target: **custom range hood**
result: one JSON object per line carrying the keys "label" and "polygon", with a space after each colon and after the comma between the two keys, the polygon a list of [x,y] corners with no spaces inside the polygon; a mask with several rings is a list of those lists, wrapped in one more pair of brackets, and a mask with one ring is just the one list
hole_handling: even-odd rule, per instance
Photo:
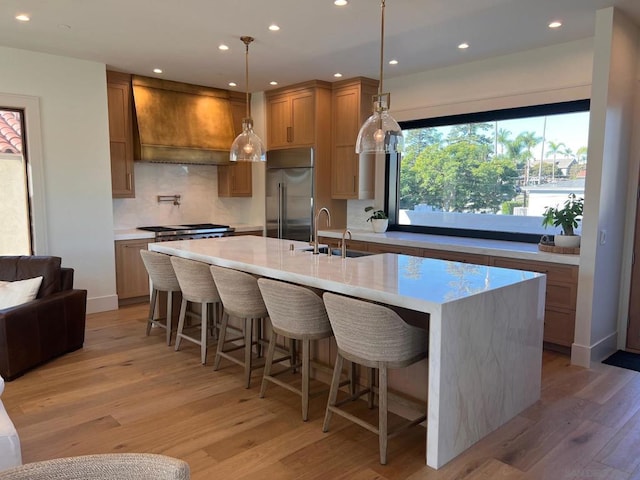
{"label": "custom range hood", "polygon": [[133,113],[134,125],[134,158],[138,161],[186,164],[207,164],[214,165],[229,164],[229,151],[235,135],[230,95],[229,91],[133,75],[132,80],[134,103]]}

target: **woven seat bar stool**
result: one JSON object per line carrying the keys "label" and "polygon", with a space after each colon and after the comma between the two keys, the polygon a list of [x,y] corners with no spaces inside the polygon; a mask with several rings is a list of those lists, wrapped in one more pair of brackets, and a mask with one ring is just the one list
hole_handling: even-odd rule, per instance
{"label": "woven seat bar stool", "polygon": [[[208,342],[208,333],[211,332],[215,338],[219,321],[221,302],[220,296],[212,277],[209,264],[172,256],[171,261],[182,292],[182,300],[174,350],[178,351],[182,339],[195,343],[201,347],[201,362],[204,366],[206,361]],[[186,317],[193,317],[200,316],[200,338],[189,336],[184,332]],[[188,310],[188,303],[201,304],[201,314],[198,315]]]}
{"label": "woven seat bar stool", "polygon": [[[180,287],[171,263],[169,255],[159,253],[141,249],[140,253],[144,264],[152,284],[152,288],[146,334],[148,336],[153,325],[166,329],[166,339],[167,345],[171,345],[173,306],[173,294],[180,291]],[[167,292],[167,313],[165,318],[155,318],[157,306],[157,298],[159,292]]]}
{"label": "woven seat bar stool", "polygon": [[[210,270],[222,301],[223,307],[223,312],[214,364],[214,370],[218,370],[222,357],[244,367],[246,388],[250,388],[251,376],[251,371],[263,366],[253,363],[252,349],[255,344],[259,357],[262,353],[262,344],[266,343],[261,339],[263,319],[269,316],[257,283],[257,278],[250,274],[232,269],[215,266],[210,266]],[[243,320],[242,336],[228,338],[228,330],[237,330],[229,324],[229,316]],[[244,359],[240,360],[230,353],[240,349],[244,349]],[[225,348],[226,344],[245,340],[241,345],[234,344],[231,348]],[[254,342],[254,327],[256,331],[256,338]]]}
{"label": "woven seat bar stool", "polygon": [[[311,341],[331,337],[333,334],[322,298],[313,291],[304,287],[270,279],[260,278],[258,283],[272,326],[260,393],[260,398],[264,397],[268,381],[278,385],[301,396],[302,400],[302,421],[308,421],[309,397],[309,385],[310,367],[312,363],[316,369],[328,369],[324,366],[310,360]],[[274,360],[277,334],[302,344],[302,363],[297,362],[294,354],[295,348],[290,349],[294,358],[286,357]],[[301,367],[302,385],[299,389],[277,378],[276,376]],[[291,366],[276,373],[272,373],[273,364],[280,363],[287,358],[291,360]]]}
{"label": "woven seat bar stool", "polygon": [[0,480],[77,480],[81,479],[102,480],[190,480],[190,469],[188,463],[182,460],[164,455],[144,453],[119,453],[117,454],[98,454],[59,458],[29,463],[0,472]]}
{"label": "woven seat bar stool", "polygon": [[[387,448],[388,438],[395,436],[401,431],[427,419],[425,414],[412,421],[408,421],[389,432],[387,424],[388,399],[387,378],[388,368],[403,368],[419,361],[427,356],[428,344],[428,331],[406,324],[396,312],[384,306],[331,293],[324,293],[323,298],[336,341],[338,350],[323,427],[324,432],[328,431],[332,414],[335,413],[371,431],[379,436],[380,463],[384,465],[387,461]],[[338,407],[354,398],[353,396],[345,401],[337,402],[338,385],[343,359],[347,359],[369,368],[378,370],[378,393],[379,415],[378,426],[373,425]],[[372,375],[369,375],[369,388],[356,393],[355,398],[368,392],[372,408],[372,394],[374,390],[372,383]],[[426,412],[426,404],[422,407]]]}

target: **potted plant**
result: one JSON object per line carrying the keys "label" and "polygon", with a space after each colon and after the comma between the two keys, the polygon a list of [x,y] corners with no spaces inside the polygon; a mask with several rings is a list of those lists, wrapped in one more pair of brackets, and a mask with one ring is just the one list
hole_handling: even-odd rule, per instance
{"label": "potted plant", "polygon": [[580,236],[574,233],[574,229],[578,227],[578,222],[582,219],[584,198],[577,198],[575,194],[570,193],[562,208],[558,207],[546,207],[543,217],[542,224],[545,228],[550,226],[561,227],[563,233],[554,236],[554,245],[561,247],[576,247],[580,246]]}
{"label": "potted plant", "polygon": [[367,212],[372,212],[366,221],[371,221],[374,233],[381,233],[385,232],[388,226],[388,217],[384,210],[376,209],[372,206],[368,206],[363,209]]}

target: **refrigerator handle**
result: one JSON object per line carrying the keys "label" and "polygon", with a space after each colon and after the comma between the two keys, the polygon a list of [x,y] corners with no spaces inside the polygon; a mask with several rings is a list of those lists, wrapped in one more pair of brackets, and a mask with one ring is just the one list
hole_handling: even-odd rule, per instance
{"label": "refrigerator handle", "polygon": [[282,238],[282,227],[283,217],[282,219],[283,211],[283,187],[282,183],[278,183],[278,209],[277,220],[278,238]]}

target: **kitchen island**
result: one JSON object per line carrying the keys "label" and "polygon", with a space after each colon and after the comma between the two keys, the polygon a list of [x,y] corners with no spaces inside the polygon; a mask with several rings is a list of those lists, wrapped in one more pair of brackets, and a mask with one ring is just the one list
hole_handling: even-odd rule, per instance
{"label": "kitchen island", "polygon": [[343,259],[339,256],[313,255],[306,243],[262,237],[243,236],[158,243],[149,244],[150,250],[182,257],[369,300],[428,314],[429,343],[428,376],[410,379],[428,386],[426,464],[437,469],[538,400],[540,395],[543,320],[546,276],[542,274],[393,254],[385,254]]}

